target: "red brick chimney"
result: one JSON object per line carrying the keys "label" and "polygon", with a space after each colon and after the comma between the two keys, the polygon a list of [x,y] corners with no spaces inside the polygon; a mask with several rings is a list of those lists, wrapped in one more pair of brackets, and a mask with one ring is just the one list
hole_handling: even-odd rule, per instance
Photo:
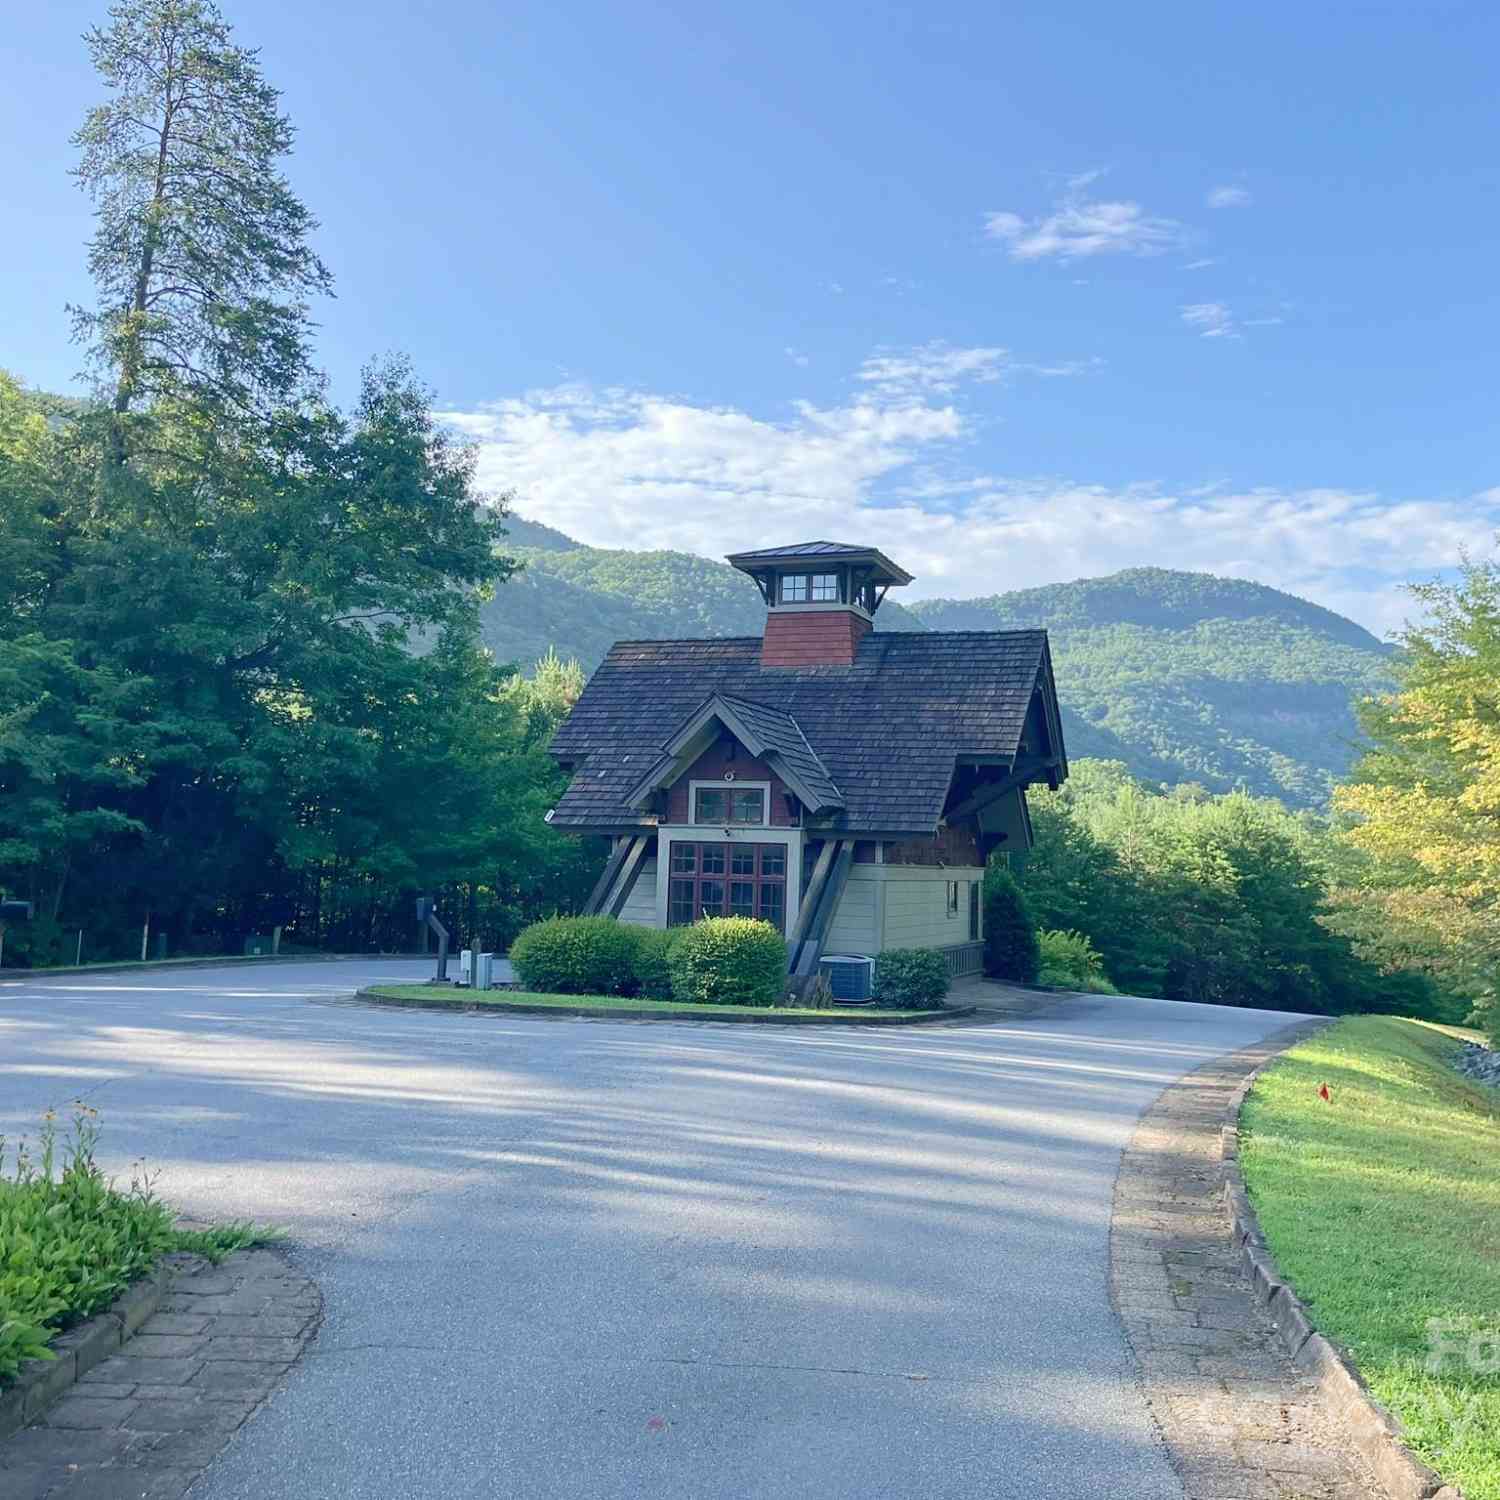
{"label": "red brick chimney", "polygon": [[763,636],[761,662],[762,667],[794,667],[824,665],[850,665],[854,661],[859,641],[874,628],[869,616],[852,609],[837,609],[824,612],[768,611]]}
{"label": "red brick chimney", "polygon": [[761,665],[767,669],[851,665],[857,657],[860,642],[873,628],[873,617],[889,588],[909,583],[912,577],[873,548],[828,542],[812,542],[731,555],[728,561],[755,581],[768,608],[762,642]]}

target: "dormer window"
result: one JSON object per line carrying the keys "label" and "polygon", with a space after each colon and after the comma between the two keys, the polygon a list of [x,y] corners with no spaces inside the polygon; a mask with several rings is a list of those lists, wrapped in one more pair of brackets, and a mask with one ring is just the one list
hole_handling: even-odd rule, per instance
{"label": "dormer window", "polygon": [[764,785],[739,786],[693,783],[693,823],[723,826],[764,826],[767,821],[766,812],[768,787]]}
{"label": "dormer window", "polygon": [[781,603],[839,602],[839,581],[836,574],[788,574],[781,577]]}

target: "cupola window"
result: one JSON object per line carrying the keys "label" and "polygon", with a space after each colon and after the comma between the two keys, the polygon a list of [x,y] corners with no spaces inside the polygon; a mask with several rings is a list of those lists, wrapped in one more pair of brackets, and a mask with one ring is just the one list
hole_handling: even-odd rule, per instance
{"label": "cupola window", "polygon": [[839,602],[839,581],[836,574],[792,574],[783,576],[781,580],[781,603]]}

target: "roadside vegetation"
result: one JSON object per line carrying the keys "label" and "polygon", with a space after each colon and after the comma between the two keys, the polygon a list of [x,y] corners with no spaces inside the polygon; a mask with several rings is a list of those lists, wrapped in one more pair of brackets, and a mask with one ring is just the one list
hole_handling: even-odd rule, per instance
{"label": "roadside vegetation", "polygon": [[609,996],[578,994],[550,994],[519,990],[478,991],[429,985],[372,985],[367,993],[377,999],[451,1008],[528,1006],[566,1011],[597,1011],[603,1015],[620,1010],[670,1016],[698,1015],[707,1019],[740,1017],[791,1017],[801,1019],[900,1019],[929,1018],[935,1013],[931,1006],[901,1008],[882,1004],[843,1008],[836,1003],[821,1006],[745,1005],[726,1003],[689,1003],[653,1000],[640,996]]}
{"label": "roadside vegetation", "polygon": [[[549,918],[527,928],[517,937],[509,955],[520,983],[529,994],[575,996],[600,1004],[642,1000],[712,1008],[832,1009],[836,1004],[825,980],[814,983],[796,1006],[788,1006],[787,944],[770,923],[745,917],[709,917],[687,926],[661,930],[594,916]],[[881,955],[874,970],[876,999],[892,1010],[941,1008],[950,985],[945,962],[941,954],[926,950],[892,950]]]}
{"label": "roadside vegetation", "polygon": [[94,1159],[100,1131],[95,1110],[79,1104],[63,1133],[51,1112],[44,1118],[35,1142],[20,1141],[11,1149],[0,1136],[0,1387],[14,1379],[23,1360],[51,1358],[48,1341],[73,1324],[108,1306],[134,1281],[147,1274],[169,1251],[193,1251],[216,1261],[232,1251],[275,1236],[247,1224],[232,1224],[204,1230],[179,1230],[172,1209],[155,1195],[153,1180],[139,1164],[127,1188],[107,1179]]}
{"label": "roadside vegetation", "polygon": [[1452,1069],[1456,1040],[1439,1028],[1390,1017],[1347,1018],[1288,1052],[1259,1078],[1241,1113],[1241,1163],[1252,1200],[1278,1265],[1309,1308],[1316,1327],[1349,1351],[1377,1398],[1401,1417],[1414,1450],[1472,1500],[1500,1500],[1500,1090],[1471,1082]]}

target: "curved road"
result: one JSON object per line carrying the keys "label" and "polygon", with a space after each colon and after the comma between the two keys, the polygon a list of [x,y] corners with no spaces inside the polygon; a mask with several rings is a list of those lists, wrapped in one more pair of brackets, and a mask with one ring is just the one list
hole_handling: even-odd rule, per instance
{"label": "curved road", "polygon": [[288,1226],[298,1259],[322,1283],[328,1316],[311,1353],[192,1493],[203,1500],[464,1497],[1024,1497],[1028,1500],[1179,1500],[1183,1492],[1156,1443],[1106,1291],[1109,1207],[1120,1150],[1142,1108],[1184,1071],[1285,1025],[1286,1015],[1114,998],[1070,999],[1031,1021],[829,1032],[705,1024],[466,1018],[315,1003],[379,978],[419,976],[422,965],[372,961],[0,982],[0,1131],[13,1139],[48,1106],[82,1094],[102,1111],[106,1165],[123,1172],[140,1155],[161,1172],[158,1189],[192,1217],[252,1217]]}

